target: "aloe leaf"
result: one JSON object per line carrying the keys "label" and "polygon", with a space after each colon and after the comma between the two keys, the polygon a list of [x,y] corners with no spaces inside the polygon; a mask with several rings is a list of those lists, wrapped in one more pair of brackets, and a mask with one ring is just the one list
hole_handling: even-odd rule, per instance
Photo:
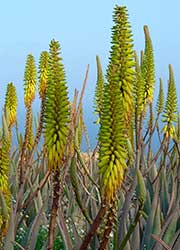
{"label": "aloe leaf", "polygon": [[70,174],[72,186],[75,194],[76,200],[77,203],[80,208],[82,213],[86,219],[91,225],[92,221],[87,211],[82,203],[81,194],[80,196],[79,188],[79,184],[77,176],[76,162],[76,158],[77,157],[73,156],[70,167]]}
{"label": "aloe leaf", "polygon": [[158,180],[155,187],[154,195],[152,203],[151,211],[147,220],[147,221],[144,234],[143,237],[142,243],[141,244],[141,248],[145,247],[149,250],[150,250],[150,245],[152,244],[152,240],[154,243],[154,241],[151,237],[151,235],[153,227],[154,222],[155,214],[159,199],[159,194],[160,184]]}
{"label": "aloe leaf", "polygon": [[[168,245],[171,244],[172,238],[173,240],[174,235],[176,232],[177,225],[178,223],[178,219],[180,215],[180,209],[175,209],[166,219],[163,226],[160,234],[159,237],[160,238]],[[159,244],[157,243],[156,242],[155,247],[153,250],[158,250],[159,248],[158,249]]]}
{"label": "aloe leaf", "polygon": [[[156,210],[155,216],[154,218],[154,222],[152,232],[153,235],[160,235],[161,229],[161,216],[160,203],[158,203]],[[150,249],[153,249],[154,242],[152,239],[151,242]]]}
{"label": "aloe leaf", "polygon": [[153,186],[150,180],[151,179],[147,177],[146,185],[147,189],[149,192],[149,194],[151,202],[152,202],[154,194],[155,191]]}
{"label": "aloe leaf", "polygon": [[174,250],[174,249],[177,244],[177,243],[179,239],[179,245],[180,243],[180,229],[178,230],[177,230],[171,242],[170,247],[172,250]]}
{"label": "aloe leaf", "polygon": [[169,246],[161,239],[157,236],[152,234],[152,236],[159,245],[160,246],[156,249],[161,250],[162,248],[163,246],[163,249],[167,250],[171,250]]}
{"label": "aloe leaf", "polygon": [[3,250],[14,250],[14,246],[13,246],[12,242],[14,242],[15,238],[15,231],[14,218],[15,216],[14,211],[12,208],[11,211],[9,221],[9,225],[7,233],[4,241],[4,245]]}
{"label": "aloe leaf", "polygon": [[169,206],[169,197],[168,197],[169,195],[168,194],[167,183],[165,170],[163,170],[161,176],[161,188],[160,197],[161,205],[164,218],[165,217],[167,213]]}
{"label": "aloe leaf", "polygon": [[45,209],[46,208],[48,203],[48,198],[50,197],[47,197],[47,198],[43,205],[37,214],[35,218],[31,227],[31,229],[29,233],[29,238],[28,236],[27,244],[28,248],[26,249],[32,250],[30,249],[35,249],[37,239],[39,228],[40,227],[43,215],[43,213]]}
{"label": "aloe leaf", "polygon": [[147,190],[146,200],[144,204],[144,209],[143,209],[146,214],[150,214],[151,208],[151,200],[149,191]]}
{"label": "aloe leaf", "polygon": [[157,174],[157,167],[154,163],[151,169],[149,174],[150,178],[151,182],[152,181],[156,178]]}
{"label": "aloe leaf", "polygon": [[172,250],[179,250],[180,242],[180,229],[177,236],[175,243],[173,240],[174,246],[173,244]]}
{"label": "aloe leaf", "polygon": [[65,245],[67,250],[71,250],[73,249],[72,244],[71,238],[68,231],[67,224],[63,215],[63,211],[61,207],[61,205],[58,210],[58,211],[57,215],[58,213],[57,223],[59,227],[61,234],[61,235],[63,239],[64,245]]}
{"label": "aloe leaf", "polygon": [[176,232],[177,221],[180,214],[178,211],[174,214],[174,215],[166,230],[166,231],[163,237],[163,241],[166,242],[167,246],[168,245],[171,243]]}
{"label": "aloe leaf", "polygon": [[127,231],[127,233],[126,233],[124,238],[120,245],[120,248],[118,249],[126,249],[126,248],[128,245],[129,240],[134,230],[135,229],[138,222],[140,218],[141,214],[142,210],[141,212],[141,208],[140,206],[135,216],[135,218],[133,222],[131,223]]}
{"label": "aloe leaf", "polygon": [[138,223],[135,228],[132,234],[131,241],[131,249],[134,250],[139,250],[140,248],[140,234],[139,227],[139,223]]}
{"label": "aloe leaf", "polygon": [[138,168],[137,172],[137,176],[138,190],[138,199],[140,203],[141,206],[145,206],[144,205],[146,199],[146,197],[147,191],[146,193],[146,188],[145,184],[144,179],[140,170]]}
{"label": "aloe leaf", "polygon": [[155,215],[154,219],[153,230],[152,229],[153,234],[158,235],[159,235],[161,228],[161,215],[160,204],[157,205],[159,206],[157,206]]}

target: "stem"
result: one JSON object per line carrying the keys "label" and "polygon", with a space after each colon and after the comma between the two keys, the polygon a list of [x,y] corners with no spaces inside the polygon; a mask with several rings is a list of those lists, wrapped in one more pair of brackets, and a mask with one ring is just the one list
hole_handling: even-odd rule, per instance
{"label": "stem", "polygon": [[111,206],[110,211],[107,216],[108,218],[108,220],[106,224],[105,229],[103,236],[103,239],[101,243],[100,244],[99,250],[106,250],[106,247],[109,241],[109,236],[112,230],[113,224],[115,217],[115,215],[116,211],[114,206],[115,204],[115,202],[113,202],[112,207]]}
{"label": "stem", "polygon": [[57,213],[59,206],[60,188],[60,184],[59,180],[60,174],[60,170],[57,168],[54,174],[53,185],[53,199],[51,211],[50,223],[49,225],[48,242],[48,250],[53,250],[54,241],[55,237],[55,231],[56,219]]}
{"label": "stem", "polygon": [[32,108],[30,104],[27,108],[26,119],[25,133],[24,140],[21,151],[19,166],[18,165],[19,171],[19,185],[21,186],[23,182],[24,176],[24,167],[25,155],[28,142],[29,138],[30,126],[30,121],[32,113]]}
{"label": "stem", "polygon": [[29,168],[30,167],[30,163],[32,160],[33,156],[33,152],[34,152],[36,148],[39,143],[41,137],[43,126],[44,113],[45,109],[45,96],[44,96],[41,101],[41,109],[39,123],[36,134],[35,139],[33,144],[32,149],[27,160],[27,164]]}
{"label": "stem", "polygon": [[107,209],[107,205],[104,203],[102,203],[101,207],[93,223],[90,228],[88,233],[86,235],[79,250],[86,250],[88,248],[88,244],[89,244],[93,236],[95,235],[96,231],[100,224],[105,214]]}
{"label": "stem", "polygon": [[24,203],[23,205],[23,209],[27,209],[31,203],[34,199],[36,197],[37,197],[39,191],[41,191],[45,184],[46,184],[50,174],[50,171],[48,170],[45,175],[44,177],[37,188],[27,199]]}

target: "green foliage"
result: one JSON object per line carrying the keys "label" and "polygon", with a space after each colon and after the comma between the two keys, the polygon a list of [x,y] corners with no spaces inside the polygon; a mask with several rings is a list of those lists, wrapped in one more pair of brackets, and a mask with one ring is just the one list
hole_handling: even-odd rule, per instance
{"label": "green foliage", "polygon": [[36,69],[34,57],[30,54],[27,57],[26,65],[25,69],[24,80],[24,102],[26,107],[30,106],[35,97],[36,85]]}
{"label": "green foliage", "polygon": [[163,130],[167,137],[168,136],[172,137],[174,133],[174,127],[173,123],[177,121],[177,99],[176,88],[175,83],[173,70],[171,65],[169,65],[169,73],[168,90],[166,102],[165,108],[163,116],[163,122],[167,123],[166,124],[163,129]]}
{"label": "green foliage", "polygon": [[64,69],[63,65],[61,61],[61,57],[59,56],[60,52],[60,46],[58,41],[52,40],[50,44],[49,61],[49,65],[48,84],[46,100],[45,107],[45,131],[44,129],[46,143],[48,148],[48,163],[50,169],[55,169],[60,166],[63,159],[64,153],[64,149],[66,145],[67,141],[68,128],[69,116],[69,103],[66,83]]}

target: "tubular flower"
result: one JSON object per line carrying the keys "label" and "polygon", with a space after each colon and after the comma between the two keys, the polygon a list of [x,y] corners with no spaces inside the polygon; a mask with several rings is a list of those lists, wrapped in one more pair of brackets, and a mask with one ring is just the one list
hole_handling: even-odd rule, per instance
{"label": "tubular flower", "polygon": [[167,137],[173,137],[175,129],[173,123],[177,121],[177,98],[175,82],[174,77],[173,70],[171,65],[169,65],[169,73],[168,90],[166,102],[165,109],[163,116],[163,122],[167,123],[166,124],[163,129],[163,130]]}
{"label": "tubular flower", "polygon": [[102,114],[100,123],[99,140],[100,145],[99,152],[99,162],[98,167],[99,165],[100,173],[102,174],[101,183],[103,194],[107,202],[111,203],[115,197],[116,193],[118,189],[121,185],[123,181],[124,174],[124,170],[127,168],[125,158],[126,160],[126,154],[125,149],[126,145],[126,141],[124,137],[125,128],[123,112],[123,108],[122,99],[119,98],[119,84],[116,82],[111,82],[113,83],[106,84],[104,93],[102,109]]}
{"label": "tubular flower", "polygon": [[29,106],[31,106],[31,104],[35,97],[36,85],[36,69],[34,57],[30,54],[31,55],[28,55],[26,63],[24,78],[24,101],[26,108]]}
{"label": "tubular flower", "polygon": [[141,68],[139,64],[139,60],[137,55],[135,51],[135,63],[135,76],[134,93],[135,111],[136,120],[139,117],[142,112],[144,108],[144,80],[142,76]]}
{"label": "tubular flower", "polygon": [[159,95],[158,96],[157,105],[156,109],[158,114],[162,113],[164,108],[164,99],[163,84],[162,80],[160,77],[159,90]]}
{"label": "tubular flower", "polygon": [[40,56],[39,69],[39,87],[38,85],[39,95],[42,100],[43,99],[46,92],[48,79],[48,69],[49,55],[47,51],[43,51]]}
{"label": "tubular flower", "polygon": [[97,70],[97,80],[95,94],[95,111],[99,116],[100,119],[102,108],[102,103],[104,88],[104,79],[103,75],[102,68],[99,56],[96,56]]}
{"label": "tubular flower", "polygon": [[9,156],[10,144],[9,139],[4,136],[3,136],[0,147],[0,239],[4,237],[6,233],[8,226],[8,222],[11,205],[11,196],[9,186],[8,176],[9,174]]}
{"label": "tubular flower", "polygon": [[52,40],[50,44],[49,63],[48,84],[46,96],[45,111],[45,139],[48,149],[48,164],[50,169],[56,169],[61,163],[63,159],[64,155],[64,151],[67,141],[68,128],[70,108],[66,83],[64,69],[62,62],[62,58],[59,56],[60,52],[60,46],[58,41]]}
{"label": "tubular flower", "polygon": [[119,86],[120,97],[123,103],[123,108],[127,127],[131,119],[131,115],[133,110],[133,91],[132,91],[134,79],[134,70],[133,68],[135,64],[134,61],[133,40],[132,37],[131,27],[128,21],[128,15],[126,7],[115,6],[113,19],[115,24],[112,29],[112,45],[110,53],[110,60],[107,72],[107,77],[108,83],[117,82]]}
{"label": "tubular flower", "polygon": [[5,101],[4,110],[5,108],[5,113],[8,118],[9,123],[9,127],[10,127],[14,124],[16,120],[17,108],[17,100],[16,89],[14,85],[12,84],[14,83],[9,83],[7,86],[6,96]]}
{"label": "tubular flower", "polygon": [[145,83],[144,90],[144,100],[145,104],[147,102],[152,103],[153,99],[154,86],[155,82],[155,78],[154,59],[152,42],[150,36],[148,26],[145,25],[144,27],[145,41],[145,48],[144,55],[142,61],[142,73],[144,80],[144,85]]}

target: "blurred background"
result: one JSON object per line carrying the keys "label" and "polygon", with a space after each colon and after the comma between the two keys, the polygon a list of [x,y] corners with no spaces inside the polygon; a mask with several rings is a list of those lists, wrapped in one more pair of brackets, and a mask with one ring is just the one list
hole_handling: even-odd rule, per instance
{"label": "blurred background", "polygon": [[[19,0],[13,1],[8,0],[1,1],[0,10],[0,89],[0,113],[2,111],[7,83],[13,82],[17,88],[18,100],[18,118],[20,129],[24,127],[24,117],[25,113],[23,97],[23,80],[26,57],[30,52],[35,56],[37,66],[41,51],[48,50],[49,41],[53,38],[59,41],[61,45],[63,61],[65,68],[70,100],[76,87],[80,92],[82,85],[87,65],[90,64],[90,69],[88,82],[84,99],[84,111],[85,121],[90,137],[91,147],[95,147],[98,126],[93,123],[96,119],[93,108],[93,102],[96,79],[96,54],[100,56],[104,72],[105,74],[108,61],[110,47],[112,22],[112,14],[115,4],[127,6],[134,39],[134,47],[138,53],[144,48],[144,38],[143,27],[145,24],[149,26],[154,49],[156,73],[156,78],[155,99],[158,91],[159,76],[163,79],[165,90],[167,89],[168,69],[168,64],[171,63],[174,69],[177,88],[177,93],[180,93],[180,64],[179,60],[180,56],[180,36],[179,32],[180,22],[179,12],[180,4],[178,0],[169,1],[159,0],[143,1],[145,0],[124,0],[120,1],[102,0],[95,0],[87,1],[79,0],[73,1],[49,0]],[[38,112],[39,108],[38,97],[34,104],[34,113]],[[85,143],[82,150],[86,150]]]}

